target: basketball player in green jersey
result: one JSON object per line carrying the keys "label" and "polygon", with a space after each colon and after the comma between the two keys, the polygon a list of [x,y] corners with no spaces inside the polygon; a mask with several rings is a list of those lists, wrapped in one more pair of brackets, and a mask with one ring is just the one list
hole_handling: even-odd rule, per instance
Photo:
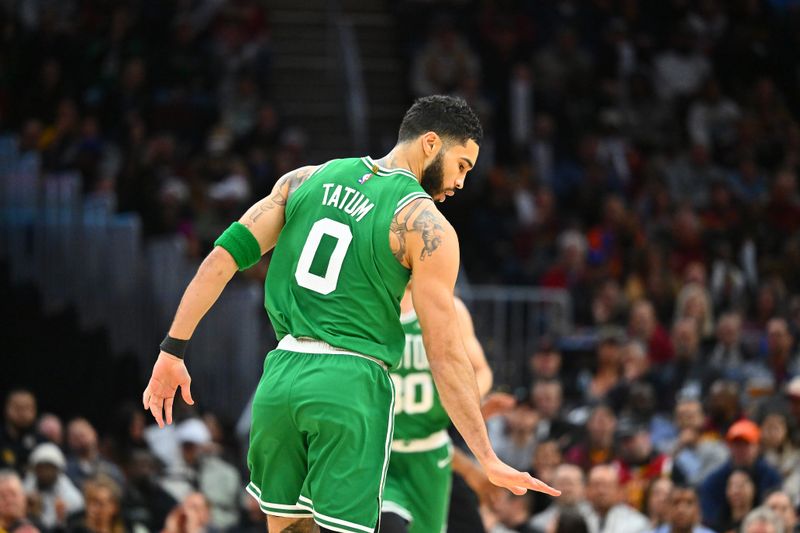
{"label": "basketball player in green jersey", "polygon": [[174,398],[178,385],[186,402],[192,403],[189,374],[182,359],[186,345],[199,322],[237,270],[247,269],[274,247],[265,284],[265,306],[280,343],[265,359],[263,375],[254,397],[248,463],[252,478],[247,489],[268,516],[269,532],[326,532],[369,533],[379,527],[380,508],[392,437],[395,395],[388,369],[400,363],[405,339],[399,320],[399,303],[411,273],[414,277],[413,295],[431,370],[444,406],[491,482],[520,494],[529,489],[559,495],[559,491],[501,462],[492,450],[481,414],[475,378],[460,336],[452,294],[460,260],[457,234],[434,205],[464,186],[465,175],[476,164],[482,132],[478,119],[462,99],[436,95],[416,101],[402,120],[396,146],[378,162],[368,157],[342,159],[289,172],[278,180],[270,195],[255,204],[217,239],[183,296],[142,398],[144,407],[149,409],[160,426],[171,423]]}
{"label": "basketball player in green jersey", "polygon": [[[450,420],[442,405],[434,384],[425,350],[419,321],[414,310],[411,287],[412,283],[407,288],[400,305],[400,319],[405,335],[405,350],[400,362],[390,373],[396,392],[394,437],[382,508],[382,533],[439,533],[445,530],[449,504],[453,465],[453,452],[462,454],[457,448],[453,448],[447,430]],[[468,310],[461,300],[456,298],[454,302],[462,342],[475,374],[480,396],[484,396],[491,389],[492,375],[479,342],[475,336],[472,320]],[[466,457],[459,457],[461,465]]]}

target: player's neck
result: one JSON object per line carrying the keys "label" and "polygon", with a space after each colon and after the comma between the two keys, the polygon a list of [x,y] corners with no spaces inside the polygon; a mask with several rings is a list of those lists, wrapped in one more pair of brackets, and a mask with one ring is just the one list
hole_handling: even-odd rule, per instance
{"label": "player's neck", "polygon": [[414,174],[418,181],[422,173],[422,161],[415,163],[415,159],[409,152],[408,148],[404,145],[398,144],[386,155],[375,162],[382,167],[390,169],[398,168],[408,170]]}

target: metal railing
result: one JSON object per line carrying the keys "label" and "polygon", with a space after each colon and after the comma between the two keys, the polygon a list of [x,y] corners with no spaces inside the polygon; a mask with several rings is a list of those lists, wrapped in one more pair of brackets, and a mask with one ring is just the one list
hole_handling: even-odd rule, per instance
{"label": "metal railing", "polygon": [[544,335],[562,336],[572,331],[571,313],[571,300],[566,290],[528,287],[484,286],[459,286],[459,295],[470,310],[477,335],[495,374],[495,383],[515,387],[527,385],[522,381],[528,373],[525,368],[539,338]]}

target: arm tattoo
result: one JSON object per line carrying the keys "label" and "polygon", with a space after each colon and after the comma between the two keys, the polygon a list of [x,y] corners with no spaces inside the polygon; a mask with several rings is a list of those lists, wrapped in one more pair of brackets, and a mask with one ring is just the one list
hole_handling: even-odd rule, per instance
{"label": "arm tattoo", "polygon": [[[289,197],[302,183],[310,177],[317,167],[311,166],[307,166],[288,173],[281,177],[276,184],[271,195],[265,198],[256,204],[257,209],[250,214],[248,223],[244,224],[248,227],[253,224],[266,212],[273,209],[278,206],[285,207]],[[286,192],[282,189],[288,184]]]}
{"label": "arm tattoo", "polygon": [[[406,243],[406,235],[410,232],[416,232],[420,234],[424,245],[419,258],[422,262],[427,257],[431,256],[436,249],[442,244],[442,240],[444,228],[440,223],[440,219],[430,206],[425,206],[426,202],[422,200],[416,202],[402,218],[399,212],[392,220],[390,226],[390,232],[394,234],[397,242],[393,243],[392,250],[395,257],[399,262],[403,263],[407,248]],[[420,212],[414,217],[419,210]]]}
{"label": "arm tattoo", "polygon": [[444,229],[439,223],[438,217],[429,208],[425,208],[414,221],[413,225],[414,231],[418,231],[423,239],[424,247],[420,255],[420,260],[424,260],[425,257],[430,257],[433,253],[442,243],[442,233]]}

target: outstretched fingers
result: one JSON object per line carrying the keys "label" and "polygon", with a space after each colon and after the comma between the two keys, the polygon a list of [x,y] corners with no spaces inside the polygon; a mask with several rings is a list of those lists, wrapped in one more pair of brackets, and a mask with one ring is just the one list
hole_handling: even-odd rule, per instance
{"label": "outstretched fingers", "polygon": [[528,477],[528,482],[526,485],[532,490],[538,492],[544,493],[554,497],[557,497],[561,495],[561,491],[552,487],[540,480],[531,476],[530,474],[525,473],[524,475]]}

